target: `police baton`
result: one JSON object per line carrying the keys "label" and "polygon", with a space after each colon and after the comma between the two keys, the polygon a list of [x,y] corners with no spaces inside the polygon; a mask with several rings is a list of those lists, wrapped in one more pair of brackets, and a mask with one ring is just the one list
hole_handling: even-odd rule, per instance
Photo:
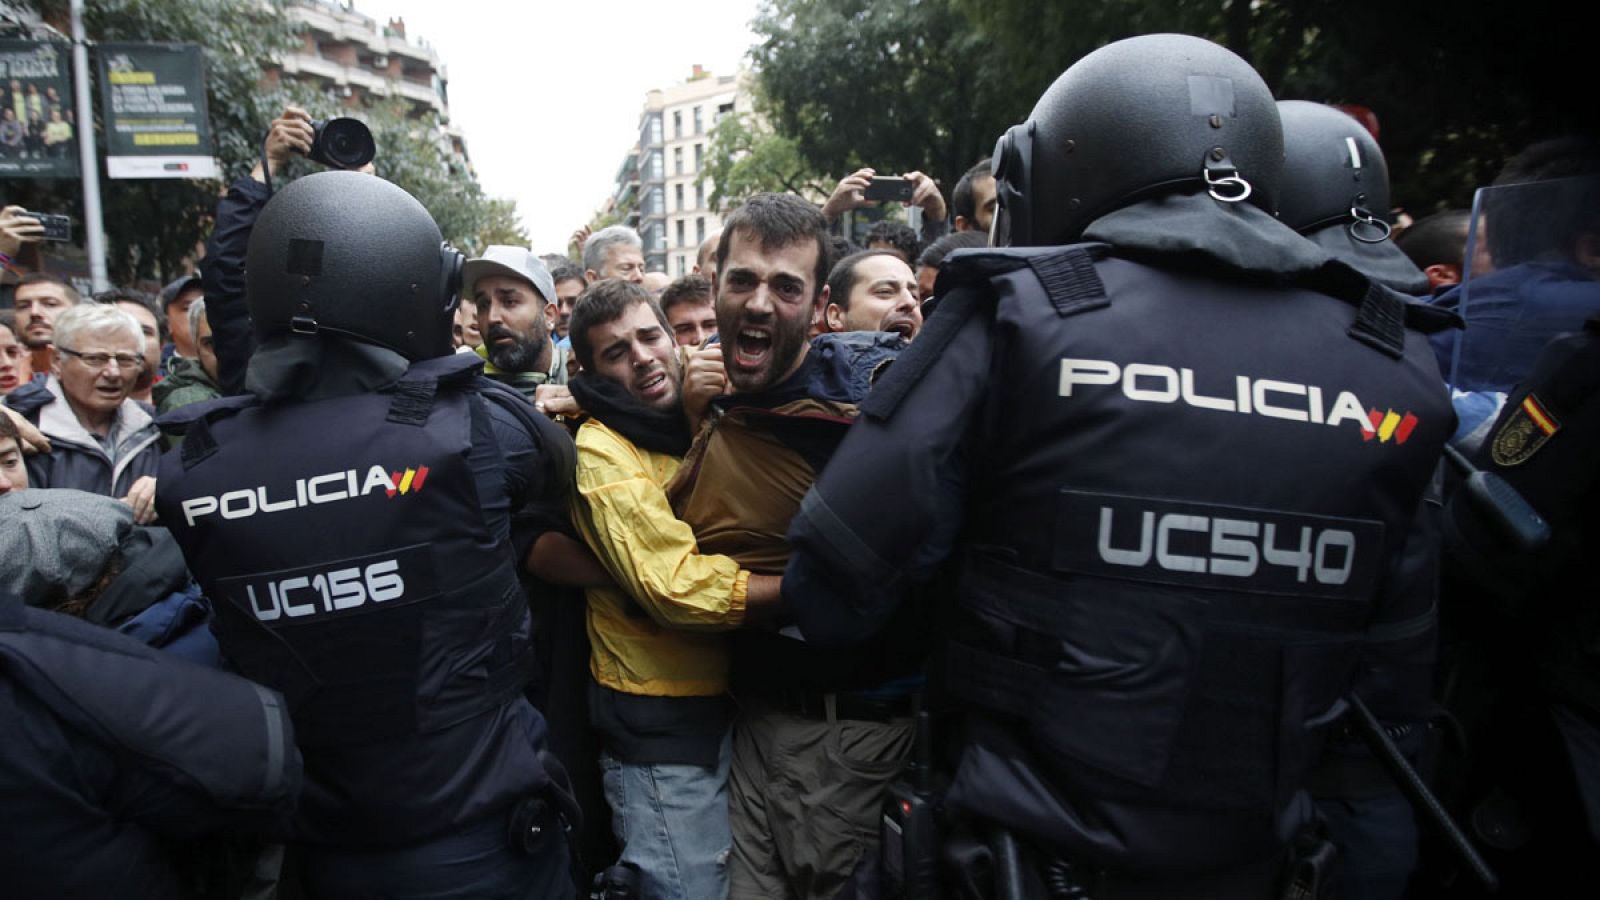
{"label": "police baton", "polygon": [[1498,878],[1401,752],[1360,697],[1352,693],[1348,698],[1353,715],[1353,724],[1357,732],[1389,773],[1410,803],[1439,829],[1458,855],[1489,892],[1498,891]]}

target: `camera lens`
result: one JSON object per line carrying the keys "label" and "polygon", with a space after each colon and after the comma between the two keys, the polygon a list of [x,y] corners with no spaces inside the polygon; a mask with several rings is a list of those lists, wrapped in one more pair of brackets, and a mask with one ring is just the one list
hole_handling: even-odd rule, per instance
{"label": "camera lens", "polygon": [[375,145],[371,133],[364,123],[352,118],[329,119],[323,126],[313,149],[312,157],[329,165],[343,169],[357,169],[371,161],[375,154]]}

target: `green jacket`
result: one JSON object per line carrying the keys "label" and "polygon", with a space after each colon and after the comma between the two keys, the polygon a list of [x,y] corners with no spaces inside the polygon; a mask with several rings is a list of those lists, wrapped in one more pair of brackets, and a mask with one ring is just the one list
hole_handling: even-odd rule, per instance
{"label": "green jacket", "polygon": [[[220,389],[214,380],[206,373],[197,359],[175,356],[169,360],[169,375],[153,387],[152,395],[160,415],[181,407],[219,397]],[[168,435],[165,440],[168,447],[175,446],[178,438]]]}

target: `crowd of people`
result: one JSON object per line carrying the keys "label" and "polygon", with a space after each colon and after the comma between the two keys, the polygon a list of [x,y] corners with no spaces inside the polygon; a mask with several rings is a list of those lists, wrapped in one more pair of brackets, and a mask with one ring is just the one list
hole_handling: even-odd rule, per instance
{"label": "crowd of people", "polygon": [[[824,200],[763,192],[732,209],[683,278],[649,271],[639,234],[624,224],[577,232],[570,255],[497,244],[464,258],[411,196],[370,173],[321,171],[269,190],[269,177],[311,146],[310,116],[291,106],[269,125],[261,164],[226,189],[200,268],[151,296],[130,287],[85,297],[67,280],[17,261],[42,228],[13,205],[0,210],[0,257],[12,285],[0,329],[0,797],[18,832],[0,855],[0,893],[21,897],[573,897],[667,898],[1468,896],[1483,853],[1518,891],[1562,883],[1600,840],[1600,683],[1586,586],[1529,622],[1529,598],[1583,584],[1600,333],[1600,143],[1573,137],[1540,142],[1508,161],[1480,215],[1449,209],[1399,227],[1384,164],[1375,135],[1336,107],[1274,98],[1244,61],[1200,39],[1163,34],[1114,43],[1073,66],[948,192],[923,172],[903,172],[920,229],[884,217],[856,245],[839,224],[881,174],[863,167]],[[1415,766],[1472,825],[1477,849],[1434,845],[1432,822],[1384,765]],[[1475,757],[1439,751],[1444,720],[1471,737],[1520,728]],[[1544,519],[1523,544],[1507,536],[1518,492]],[[1482,645],[1492,633],[1525,671],[1510,680]],[[1351,725],[1351,706],[1374,712],[1380,738]],[[0,102],[6,127],[34,101]]]}
{"label": "crowd of people", "polygon": [[69,158],[75,151],[72,108],[63,104],[54,86],[46,86],[42,93],[38,84],[30,82],[25,86],[17,79],[11,79],[8,89],[0,90],[0,156],[16,159]]}

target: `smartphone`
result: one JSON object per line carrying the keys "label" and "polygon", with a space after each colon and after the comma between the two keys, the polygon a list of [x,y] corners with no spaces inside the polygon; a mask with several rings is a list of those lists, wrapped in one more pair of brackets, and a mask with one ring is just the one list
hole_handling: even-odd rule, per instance
{"label": "smartphone", "polygon": [[910,181],[904,178],[884,176],[874,176],[862,194],[864,199],[875,201],[894,201],[905,202],[910,200],[914,191],[914,187]]}
{"label": "smartphone", "polygon": [[44,227],[43,240],[62,242],[71,241],[71,221],[68,216],[24,211],[20,214],[35,219]]}

